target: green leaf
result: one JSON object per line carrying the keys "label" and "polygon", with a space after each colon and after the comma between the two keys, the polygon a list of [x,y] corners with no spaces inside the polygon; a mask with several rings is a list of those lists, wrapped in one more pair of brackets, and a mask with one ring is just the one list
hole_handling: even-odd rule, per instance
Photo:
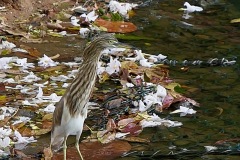
{"label": "green leaf", "polygon": [[122,21],[125,19],[122,17],[123,16],[118,13],[110,13],[111,17],[111,21]]}
{"label": "green leaf", "polygon": [[176,91],[178,93],[185,93],[187,91],[178,85],[174,87],[174,91]]}

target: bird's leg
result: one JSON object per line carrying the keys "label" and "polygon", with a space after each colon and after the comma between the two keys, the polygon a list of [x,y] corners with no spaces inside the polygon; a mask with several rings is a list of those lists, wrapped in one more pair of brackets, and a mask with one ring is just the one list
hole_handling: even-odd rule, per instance
{"label": "bird's leg", "polygon": [[75,146],[78,152],[81,159],[82,160],[84,160],[79,148],[79,143],[80,135],[82,134],[77,134],[76,137],[76,141]]}
{"label": "bird's leg", "polygon": [[64,154],[64,160],[66,160],[66,153],[67,147],[66,143],[67,139],[67,136],[65,137],[64,138],[63,150]]}
{"label": "bird's leg", "polygon": [[82,155],[80,151],[78,142],[77,141],[75,145],[81,159],[82,160],[84,160]]}

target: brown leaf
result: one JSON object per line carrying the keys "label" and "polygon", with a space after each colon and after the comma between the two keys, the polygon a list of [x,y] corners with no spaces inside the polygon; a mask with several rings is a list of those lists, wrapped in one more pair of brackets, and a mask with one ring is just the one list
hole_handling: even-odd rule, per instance
{"label": "brown leaf", "polygon": [[21,134],[23,136],[29,137],[32,136],[32,132],[30,131],[33,131],[29,128],[25,126],[26,127],[23,127],[18,130]]}
{"label": "brown leaf", "polygon": [[103,136],[98,138],[99,141],[104,144],[111,142],[116,139],[115,138],[116,133],[114,132],[109,132],[103,135]]}
{"label": "brown leaf", "polygon": [[5,72],[5,73],[17,75],[22,75],[27,74],[23,72],[18,69],[7,69],[3,71]]}
{"label": "brown leaf", "polygon": [[52,120],[53,116],[53,114],[51,113],[47,113],[49,114],[45,114],[42,119],[43,121],[48,120]]}
{"label": "brown leaf", "polygon": [[[113,142],[106,144],[101,144],[100,142],[96,142],[80,143],[80,149],[83,156],[84,160],[113,160],[121,156],[122,154],[131,150],[131,146],[128,142],[124,141],[113,141]],[[67,159],[70,160],[74,160],[79,159],[79,156],[75,147],[76,146],[72,146],[67,148]],[[63,152],[61,151],[62,152],[54,153],[53,158],[52,160],[56,160],[63,159]]]}
{"label": "brown leaf", "polygon": [[52,126],[52,122],[50,121],[43,121],[42,123],[42,127],[43,129],[47,129],[51,130]]}
{"label": "brown leaf", "polygon": [[25,124],[26,123],[22,122],[17,124],[11,126],[11,127],[13,130],[17,130],[25,125]]}
{"label": "brown leaf", "polygon": [[133,118],[125,118],[127,119],[123,119],[118,122],[118,125],[120,128],[126,126],[127,124],[135,122],[135,119]]}
{"label": "brown leaf", "polygon": [[116,129],[116,125],[113,119],[109,119],[107,124],[106,129],[109,131],[114,131],[112,130]]}
{"label": "brown leaf", "polygon": [[31,135],[36,136],[42,135],[47,133],[51,131],[51,128],[46,128],[48,129],[43,129],[33,130],[31,131]]}
{"label": "brown leaf", "polygon": [[143,128],[141,126],[134,123],[129,123],[123,128],[121,128],[121,132],[126,133],[130,132],[130,134],[135,136],[136,135],[140,134],[142,132]]}
{"label": "brown leaf", "polygon": [[121,98],[116,99],[112,100],[107,103],[107,109],[112,109],[117,108],[121,106],[121,102],[124,100]]}
{"label": "brown leaf", "polygon": [[38,58],[43,56],[43,54],[39,52],[36,48],[29,48],[31,49],[27,49],[29,53],[29,55],[33,57]]}
{"label": "brown leaf", "polygon": [[130,136],[123,138],[123,140],[125,140],[129,142],[133,142],[144,143],[149,143],[150,141],[150,140],[138,137],[134,136],[128,137]]}
{"label": "brown leaf", "polygon": [[101,27],[102,27],[106,28],[108,32],[126,33],[136,31],[137,29],[137,28],[134,24],[130,22],[116,21],[109,21],[101,19],[97,19],[95,22],[95,24]]}

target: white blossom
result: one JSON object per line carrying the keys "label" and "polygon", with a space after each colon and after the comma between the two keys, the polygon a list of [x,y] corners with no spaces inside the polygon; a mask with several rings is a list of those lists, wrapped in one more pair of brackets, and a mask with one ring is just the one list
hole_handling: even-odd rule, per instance
{"label": "white blossom", "polygon": [[89,36],[90,30],[87,28],[80,28],[79,32],[81,37],[83,38],[87,38]]}
{"label": "white blossom", "polygon": [[23,123],[21,122],[25,123],[30,121],[32,119],[29,117],[21,116],[20,115],[19,120],[15,121],[12,125],[18,124],[19,123]]}
{"label": "white blossom", "polygon": [[167,56],[160,54],[159,55],[155,56],[157,55],[152,55],[148,58],[150,61],[157,62],[159,60],[161,60],[167,58]]}
{"label": "white blossom", "polygon": [[78,24],[79,20],[79,18],[78,20],[76,16],[73,16],[69,19],[71,20],[71,24],[74,26],[80,26],[80,24]]}
{"label": "white blossom", "polygon": [[180,116],[186,116],[188,114],[195,114],[196,112],[196,111],[190,108],[182,106],[180,106],[180,109],[178,109],[170,113],[170,114],[179,113],[180,113]]}
{"label": "white blossom", "polygon": [[115,136],[115,138],[120,139],[125,138],[123,137],[127,137],[125,136],[130,134],[130,132],[125,133],[117,132]]}
{"label": "white blossom", "polygon": [[19,81],[23,81],[29,83],[41,80],[42,79],[38,77],[32,72],[30,72],[29,75],[25,76],[22,80]]}
{"label": "white blossom", "polygon": [[3,80],[3,83],[16,83],[16,82],[13,78],[10,78]]}
{"label": "white blossom", "polygon": [[5,119],[5,115],[3,114],[1,115],[0,116],[0,120],[4,120]]}
{"label": "white blossom", "polygon": [[38,88],[38,93],[35,98],[39,98],[38,99],[42,98],[43,94],[43,91],[41,87]]}
{"label": "white blossom", "polygon": [[52,76],[50,78],[51,80],[56,81],[66,82],[67,80],[72,79],[64,75],[60,75],[56,77]]}
{"label": "white blossom", "polygon": [[24,100],[23,102],[22,100],[22,105],[29,106],[38,106],[38,105],[34,103],[30,103],[28,100]]}
{"label": "white blossom", "polygon": [[57,94],[55,93],[53,93],[49,96],[42,96],[42,99],[51,101],[52,102],[59,102],[62,96],[57,96]]}
{"label": "white blossom", "polygon": [[13,62],[13,57],[3,57],[1,58],[0,59],[0,69],[6,69],[11,68],[9,65],[10,62]]}
{"label": "white blossom", "polygon": [[114,55],[119,52],[122,52],[126,50],[126,48],[116,47],[112,48],[108,48],[104,49],[101,53],[103,54],[107,54]]}
{"label": "white blossom", "polygon": [[106,72],[106,68],[104,67],[102,67],[102,62],[98,62],[97,67],[97,75],[99,75],[103,73],[105,70]]}
{"label": "white blossom", "polygon": [[43,88],[47,86],[44,85],[46,85],[50,82],[47,81],[42,84],[36,83],[35,83],[32,85]]}
{"label": "white blossom", "polygon": [[11,49],[16,47],[17,46],[13,43],[9,42],[5,40],[2,40],[2,43],[0,45],[0,50],[5,49]]}
{"label": "white blossom", "polygon": [[148,117],[147,118],[142,120],[141,122],[140,120],[140,124],[143,128],[148,127],[153,127],[157,126],[162,125],[169,127],[177,127],[182,125],[182,123],[177,121],[173,121],[164,119],[161,119],[158,115],[154,114],[152,115],[148,115]]}
{"label": "white blossom", "polygon": [[43,109],[43,111],[50,113],[53,113],[55,109],[55,108],[54,104],[50,103],[48,106]]}
{"label": "white blossom", "polygon": [[28,51],[24,49],[18,48],[14,48],[13,47],[12,52],[17,52],[28,53]]}
{"label": "white blossom", "polygon": [[110,11],[113,12],[117,12],[121,14],[123,16],[127,18],[128,18],[128,11],[131,10],[137,6],[137,4],[133,4],[132,2],[132,4],[128,3],[120,3],[114,0],[111,0],[109,4]]}
{"label": "white blossom", "polygon": [[129,88],[134,87],[134,84],[130,83],[126,83],[126,86]]}
{"label": "white blossom", "polygon": [[85,18],[85,21],[90,22],[94,22],[98,17],[98,15],[96,15],[94,10],[92,11],[86,15],[85,13],[80,16],[81,17]]}
{"label": "white blossom", "polygon": [[217,147],[213,146],[204,146],[208,153],[209,152],[219,149]]}
{"label": "white blossom", "polygon": [[39,58],[39,60],[38,65],[46,68],[47,67],[58,66],[56,65],[60,63],[56,62],[55,62],[50,58],[46,55],[44,54],[45,55],[41,58]]}
{"label": "white blossom", "polygon": [[67,88],[69,85],[69,83],[65,83],[61,86],[64,88]]}
{"label": "white blossom", "polygon": [[2,111],[2,115],[7,116],[11,116],[16,110],[16,108],[10,107],[0,107],[0,108]]}
{"label": "white blossom", "polygon": [[148,61],[147,59],[143,59],[139,61],[140,65],[145,67],[149,67],[149,68],[153,66],[153,63]]}
{"label": "white blossom", "polygon": [[12,129],[8,128],[4,129],[6,128],[1,127],[0,130],[0,138],[2,138],[10,136],[12,132]]}
{"label": "white blossom", "polygon": [[111,56],[110,58],[110,62],[106,65],[108,65],[106,68],[106,72],[111,75],[111,74],[116,73],[118,73],[120,69],[121,65],[121,64],[116,57],[114,60]]}
{"label": "white blossom", "polygon": [[19,57],[16,61],[15,67],[16,66],[23,67],[23,69],[34,68],[34,64],[32,63],[27,63],[27,58],[19,59]]}
{"label": "white blossom", "polygon": [[26,143],[36,142],[37,141],[36,139],[35,141],[33,136],[29,137],[24,137],[16,130],[15,129],[14,134],[17,140],[15,143],[15,144]]}
{"label": "white blossom", "polygon": [[[10,141],[12,140],[8,137],[3,137],[5,138],[0,138],[0,148],[5,148],[9,146],[10,146]],[[0,155],[1,155],[1,154],[0,153]]]}

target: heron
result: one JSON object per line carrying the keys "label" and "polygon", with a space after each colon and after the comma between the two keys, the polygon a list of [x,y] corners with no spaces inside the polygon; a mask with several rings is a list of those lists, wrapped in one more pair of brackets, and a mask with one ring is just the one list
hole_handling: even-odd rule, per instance
{"label": "heron", "polygon": [[82,55],[83,60],[73,81],[68,87],[66,91],[60,100],[56,105],[55,110],[53,114],[53,119],[51,135],[51,141],[50,148],[54,150],[58,150],[63,147],[64,160],[66,160],[66,154],[67,146],[66,142],[69,135],[76,135],[76,141],[75,146],[81,159],[83,160],[83,157],[80,151],[79,146],[79,140],[82,133],[84,122],[87,117],[88,104],[91,94],[92,90],[94,86],[97,75],[97,65],[101,56],[101,51],[106,48],[114,46],[117,41],[113,34],[103,34],[93,39],[93,41],[88,44],[85,48],[83,52],[83,57]]}

